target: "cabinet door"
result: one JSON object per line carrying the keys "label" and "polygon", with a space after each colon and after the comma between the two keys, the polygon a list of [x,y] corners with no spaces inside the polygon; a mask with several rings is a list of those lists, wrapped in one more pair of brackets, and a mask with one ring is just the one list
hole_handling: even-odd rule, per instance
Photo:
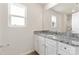
{"label": "cabinet door", "polygon": [[66,53],[67,52],[59,49],[58,50],[57,54],[60,55],[68,55],[70,54]]}
{"label": "cabinet door", "polygon": [[50,39],[46,38],[46,44],[49,44],[55,47],[56,47],[57,43],[55,40]]}
{"label": "cabinet door", "polygon": [[59,42],[58,43],[58,53],[64,55],[71,55],[75,54],[75,47],[71,46],[70,45]]}
{"label": "cabinet door", "polygon": [[34,35],[34,48],[36,52],[39,52],[39,40],[38,35]]}
{"label": "cabinet door", "polygon": [[51,44],[46,44],[46,55],[56,55],[56,47],[49,45]]}
{"label": "cabinet door", "polygon": [[45,42],[44,37],[39,37],[39,54],[41,55],[45,55]]}

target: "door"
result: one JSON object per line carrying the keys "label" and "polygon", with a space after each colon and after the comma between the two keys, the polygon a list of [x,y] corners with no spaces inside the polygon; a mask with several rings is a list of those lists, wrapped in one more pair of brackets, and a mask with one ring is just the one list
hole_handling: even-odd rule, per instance
{"label": "door", "polygon": [[46,44],[46,55],[56,55],[56,47],[49,45],[51,44]]}

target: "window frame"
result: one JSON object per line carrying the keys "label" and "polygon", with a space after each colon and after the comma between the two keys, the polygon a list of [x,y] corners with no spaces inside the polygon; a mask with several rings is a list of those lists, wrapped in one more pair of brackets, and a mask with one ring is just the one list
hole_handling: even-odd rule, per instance
{"label": "window frame", "polygon": [[[22,4],[10,3],[8,5],[8,27],[25,27],[26,25],[26,21],[27,13],[26,10],[27,12],[26,6],[22,5]],[[24,13],[25,11],[25,16],[23,17],[24,16],[12,15],[10,13],[11,9],[10,11],[10,5],[12,5],[12,4],[18,6],[26,8],[25,9]],[[22,18],[24,18],[24,25],[12,25],[11,22],[11,18],[12,16]]]}

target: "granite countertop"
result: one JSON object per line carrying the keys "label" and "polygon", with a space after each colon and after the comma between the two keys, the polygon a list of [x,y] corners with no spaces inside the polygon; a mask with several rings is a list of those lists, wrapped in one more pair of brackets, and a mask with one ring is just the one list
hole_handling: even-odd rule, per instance
{"label": "granite countertop", "polygon": [[72,44],[71,42],[72,40],[75,41],[79,42],[79,37],[76,37],[76,33],[74,37],[73,34],[70,34],[58,32],[51,31],[45,30],[43,31],[34,31],[34,34],[42,36],[46,38],[48,38],[52,40],[58,41],[69,45],[79,47],[79,45]]}

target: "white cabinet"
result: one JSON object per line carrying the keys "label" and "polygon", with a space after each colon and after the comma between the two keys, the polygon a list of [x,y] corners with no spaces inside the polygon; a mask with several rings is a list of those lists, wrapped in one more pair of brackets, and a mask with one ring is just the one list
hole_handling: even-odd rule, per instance
{"label": "white cabinet", "polygon": [[49,39],[46,39],[46,55],[56,55],[56,53],[57,47],[56,49],[57,42],[53,40]]}
{"label": "white cabinet", "polygon": [[68,44],[62,43],[64,42],[54,41],[56,40],[46,38],[42,36],[37,35],[33,35],[35,36],[34,40],[35,39],[34,43],[35,51],[36,51],[41,55],[57,55],[55,54],[60,55],[79,55],[79,46],[73,46]]}
{"label": "white cabinet", "polygon": [[41,55],[56,55],[56,41],[49,39],[46,38],[38,35],[35,35],[35,50]]}
{"label": "white cabinet", "polygon": [[46,44],[50,44],[52,46],[56,47],[57,45],[57,41],[54,41],[56,40],[46,38],[45,41],[46,39]]}
{"label": "white cabinet", "polygon": [[69,45],[64,43],[58,42],[58,53],[56,54],[65,55],[73,55],[77,53],[74,51],[76,51],[76,47]]}
{"label": "white cabinet", "polygon": [[57,55],[70,55],[65,52],[67,51],[60,50],[58,50]]}
{"label": "white cabinet", "polygon": [[34,47],[36,48],[34,48],[36,52],[37,52],[41,55],[44,55],[45,53],[45,41],[44,37],[37,35],[35,35],[34,40],[35,38],[34,44],[35,42]]}
{"label": "white cabinet", "polygon": [[46,44],[46,55],[56,55],[56,47],[49,45],[51,44]]}
{"label": "white cabinet", "polygon": [[41,55],[45,55],[45,41],[44,37],[39,36],[39,54]]}

